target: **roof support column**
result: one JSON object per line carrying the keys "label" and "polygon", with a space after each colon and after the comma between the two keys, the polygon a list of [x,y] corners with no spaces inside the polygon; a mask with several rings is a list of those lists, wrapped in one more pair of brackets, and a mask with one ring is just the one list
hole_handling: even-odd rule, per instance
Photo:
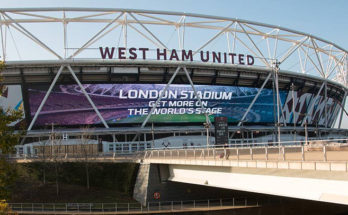
{"label": "roof support column", "polygon": [[100,119],[106,128],[110,128],[109,127],[102,116],[92,100],[91,99],[84,88],[79,80],[72,69],[70,65],[67,65],[67,67],[74,79],[81,89],[81,90],[89,102]]}
{"label": "roof support column", "polygon": [[[274,76],[275,80],[276,89],[277,105],[278,111],[280,116],[280,113],[283,120],[284,126],[288,126],[286,124],[286,120],[283,110],[283,106],[281,102],[279,90],[279,80],[278,76],[279,72],[279,64],[281,63],[277,62],[276,65],[277,63],[277,69],[275,73],[275,78]],[[278,123],[280,123],[280,119],[278,119]]]}
{"label": "roof support column", "polygon": [[200,97],[198,95],[193,83],[191,78],[186,68],[187,67],[183,67],[184,70],[187,77],[196,97],[199,102],[203,112],[205,115],[206,119],[206,123],[208,123],[208,125],[212,125],[211,124],[207,111],[206,113],[206,109],[203,104]]}
{"label": "roof support column", "polygon": [[347,91],[346,91],[343,98],[343,104],[341,108],[341,112],[340,117],[338,128],[340,129],[341,127],[343,115],[344,110],[346,102]]}
{"label": "roof support column", "polygon": [[294,89],[295,87],[293,82],[292,81],[291,86],[292,102],[293,100],[292,105],[292,111],[293,117],[292,122],[293,120],[294,134],[294,141],[296,141],[297,140],[296,135],[297,135],[296,126],[297,121],[295,117],[296,116],[295,111],[295,104],[294,93]]}
{"label": "roof support column", "polygon": [[325,92],[324,90],[325,94],[325,101],[324,105],[325,105],[324,109],[325,113],[325,128],[329,127],[328,126],[328,123],[327,110],[328,112],[327,107],[327,99],[328,101],[327,94],[327,82],[325,82]]}
{"label": "roof support column", "polygon": [[62,72],[65,66],[63,65],[62,64],[56,75],[47,92],[46,93],[44,98],[40,104],[40,105],[34,116],[34,117],[29,126],[27,130],[28,131],[30,131],[32,128],[37,119],[37,118],[41,111],[43,107],[47,100],[47,99],[56,83]]}
{"label": "roof support column", "polygon": [[319,90],[314,100],[310,105],[310,107],[307,112],[306,115],[301,124],[302,127],[307,120],[308,116],[308,114],[310,114],[312,115],[312,113],[311,113],[314,106],[322,90],[325,85],[325,82],[327,81],[324,81]]}
{"label": "roof support column", "polygon": [[256,95],[250,104],[243,116],[238,123],[237,126],[239,126],[243,123],[242,122],[245,118],[251,109],[261,93],[271,76],[272,74],[273,73],[269,73],[269,74],[263,83],[261,87],[258,91]]}
{"label": "roof support column", "polygon": [[273,72],[274,70],[274,76],[273,76],[275,84],[276,90],[276,96],[277,118],[277,124],[276,122],[277,128],[277,136],[279,151],[279,157],[280,155],[280,141],[281,143],[280,134],[280,108],[279,106],[280,102],[279,91],[278,78],[279,66],[279,62],[276,60],[274,63]]}
{"label": "roof support column", "polygon": [[[254,98],[250,104],[246,111],[242,117],[239,121],[237,125],[239,128],[242,125],[243,121],[247,115],[250,111],[256,101],[264,88],[270,78],[272,74],[273,73],[269,73],[269,74],[264,81],[261,87],[258,91]],[[229,137],[229,139],[232,139],[234,136],[236,132],[235,130]]]}
{"label": "roof support column", "polygon": [[143,122],[141,126],[141,128],[144,128],[146,124],[150,118],[154,111],[156,109],[164,94],[167,90],[168,88],[175,78],[178,72],[179,72],[181,68],[179,65],[176,70],[167,84],[164,89],[160,94],[159,97],[152,108],[150,112],[147,116]]}

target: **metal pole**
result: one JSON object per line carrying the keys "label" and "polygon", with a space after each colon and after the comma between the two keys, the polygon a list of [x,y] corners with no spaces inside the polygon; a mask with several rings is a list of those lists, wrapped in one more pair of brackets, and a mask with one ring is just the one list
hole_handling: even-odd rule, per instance
{"label": "metal pole", "polygon": [[200,97],[198,95],[191,78],[186,68],[187,67],[183,67],[183,71],[184,70],[188,80],[193,90],[195,95],[197,98],[198,102],[199,102],[203,112],[205,115],[206,119],[206,123],[208,123],[208,125],[212,125],[211,124],[207,111],[206,113],[206,109],[203,104]]}
{"label": "metal pole", "polygon": [[311,102],[310,107],[308,110],[306,115],[305,118],[304,118],[302,123],[301,125],[302,127],[307,120],[308,116],[308,114],[309,114],[311,113],[314,106],[324,86],[326,81],[321,85],[321,86],[313,102]]}
{"label": "metal pole", "polygon": [[305,123],[305,144],[308,145],[308,135],[307,124],[307,120]]}
{"label": "metal pole", "polygon": [[141,128],[144,128],[147,122],[153,113],[154,111],[157,107],[163,96],[163,95],[167,90],[169,86],[173,81],[179,71],[180,71],[181,67],[179,65],[176,70],[167,84],[164,89],[160,94],[159,97],[152,108],[150,112],[145,119],[141,126]]}
{"label": "metal pole", "polygon": [[34,116],[34,117],[29,126],[27,131],[30,131],[32,128],[37,119],[38,116],[47,100],[47,99],[56,83],[61,74],[61,73],[65,66],[63,64],[58,71],[56,75],[47,92],[46,93],[44,98],[40,104],[40,105]]}
{"label": "metal pole", "polygon": [[265,146],[265,155],[267,161],[268,159],[268,146]]}
{"label": "metal pole", "polygon": [[292,102],[293,100],[292,105],[293,120],[294,134],[294,140],[295,142],[297,138],[296,137],[296,125],[297,121],[296,118],[295,105],[294,90],[294,84],[292,81],[291,85],[292,93]]}
{"label": "metal pole", "polygon": [[153,149],[155,145],[154,138],[154,123],[152,122],[151,130],[152,138],[152,147]]}
{"label": "metal pole", "polygon": [[110,128],[109,127],[102,116],[92,100],[91,99],[84,88],[72,69],[70,65],[67,65],[67,67],[74,79],[77,83],[81,89],[81,90],[89,102],[100,119],[106,128]]}
{"label": "metal pole", "polygon": [[244,114],[243,116],[238,123],[237,127],[238,126],[240,126],[242,122],[245,118],[249,112],[250,110],[253,106],[257,99],[261,93],[263,89],[267,83],[272,74],[273,73],[269,73],[269,74],[266,78],[261,87],[261,89],[260,87],[256,95],[250,104],[248,108]]}
{"label": "metal pole", "polygon": [[[59,59],[61,60],[63,59],[60,55],[55,52],[44,43],[36,37],[21,25],[5,13],[2,13],[2,15],[7,17],[7,18],[12,21],[8,23],[10,24],[9,25],[16,29],[23,34],[36,43],[40,46],[48,51],[54,55]],[[16,27],[17,25],[18,27],[18,28]],[[13,23],[15,24],[12,24]]]}
{"label": "metal pole", "polygon": [[206,125],[207,137],[207,141],[206,139],[207,143],[207,147],[209,147],[210,143],[209,145],[209,124]]}
{"label": "metal pole", "polygon": [[325,110],[324,108],[325,112],[325,128],[329,127],[328,126],[328,122],[327,119],[328,121],[327,114],[327,82],[325,82],[325,101],[324,106],[325,104]]}
{"label": "metal pole", "polygon": [[274,64],[274,76],[273,76],[276,87],[276,95],[277,111],[277,124],[278,136],[278,140],[279,154],[280,152],[280,120],[280,115],[279,102],[280,104],[279,97],[279,93],[278,78],[279,66],[279,62],[276,60]]}
{"label": "metal pole", "polygon": [[302,144],[301,149],[301,156],[303,162],[305,160],[304,151],[304,147]]}
{"label": "metal pole", "polygon": [[[345,108],[346,100],[347,92],[345,92],[343,99],[343,104],[341,108],[341,111],[340,118],[338,127],[340,130],[342,121],[344,109]],[[347,63],[348,65],[348,62]]]}

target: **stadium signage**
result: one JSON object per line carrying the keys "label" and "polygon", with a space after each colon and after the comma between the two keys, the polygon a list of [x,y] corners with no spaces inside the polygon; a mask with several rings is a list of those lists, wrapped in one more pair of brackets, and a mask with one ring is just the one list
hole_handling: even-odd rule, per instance
{"label": "stadium signage", "polygon": [[191,50],[178,50],[174,49],[170,50],[164,49],[157,49],[154,51],[147,48],[134,48],[134,47],[127,49],[124,47],[99,47],[100,53],[102,59],[132,59],[130,60],[141,59],[145,60],[148,59],[162,60],[177,61],[199,61],[203,62],[224,63],[247,65],[254,65],[255,60],[253,56],[249,55],[233,53],[220,52],[210,51],[201,51],[196,53]]}

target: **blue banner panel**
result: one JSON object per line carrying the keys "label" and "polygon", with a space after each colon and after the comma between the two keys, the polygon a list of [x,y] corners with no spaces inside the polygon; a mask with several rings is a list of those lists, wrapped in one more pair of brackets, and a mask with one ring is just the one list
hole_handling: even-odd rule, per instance
{"label": "blue banner panel", "polygon": [[[150,119],[149,122],[170,123],[182,123],[205,122],[206,120],[203,109],[190,85],[170,85],[167,91],[164,92],[165,84],[85,84],[83,86],[105,120],[110,124],[127,123],[142,123],[161,94],[162,98]],[[101,121],[95,112],[78,85],[58,85],[52,91],[37,120],[36,125],[44,125],[53,123],[61,125],[69,125],[100,124]],[[195,88],[205,110],[213,122],[215,116],[227,117],[228,122],[238,122],[242,117],[255,96],[259,88],[231,86],[195,85]],[[259,97],[251,109],[244,121],[254,123],[274,123],[274,99],[276,98],[272,89],[263,89]],[[31,86],[29,89],[29,102],[31,115],[34,116],[47,90],[48,86]],[[280,96],[283,105],[287,96],[287,91],[280,91]]]}

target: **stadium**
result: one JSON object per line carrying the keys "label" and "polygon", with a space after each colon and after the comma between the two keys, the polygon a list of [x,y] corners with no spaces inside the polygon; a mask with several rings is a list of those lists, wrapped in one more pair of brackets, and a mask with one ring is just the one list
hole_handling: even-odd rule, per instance
{"label": "stadium", "polygon": [[348,51],[329,41],[309,34],[277,26],[245,20],[204,15],[171,12],[121,9],[47,8],[31,8],[27,9],[1,9],[1,57],[5,64],[2,74],[5,93],[0,100],[2,106],[23,110],[25,117],[15,126],[24,125],[27,131],[21,140],[21,146],[17,146],[17,153],[35,154],[38,146],[52,139],[53,134],[67,146],[80,144],[82,137],[87,137],[93,145],[102,144],[104,152],[128,153],[149,148],[214,146],[223,143],[218,141],[216,117],[223,117],[226,128],[225,135],[229,144],[243,144],[283,142],[302,143],[310,139],[322,139],[347,137],[347,130],[341,128],[342,118],[346,116],[345,105],[347,90]]}

